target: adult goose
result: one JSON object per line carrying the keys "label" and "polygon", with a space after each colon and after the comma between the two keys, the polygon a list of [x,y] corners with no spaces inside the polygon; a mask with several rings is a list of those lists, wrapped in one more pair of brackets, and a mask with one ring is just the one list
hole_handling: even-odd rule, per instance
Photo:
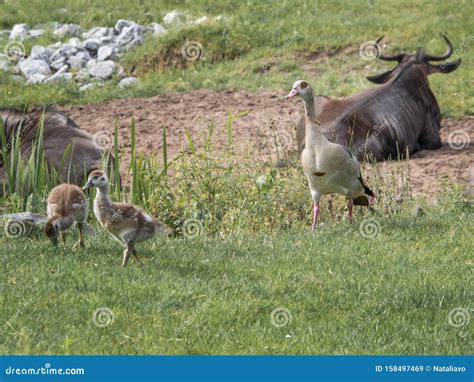
{"label": "adult goose", "polygon": [[45,228],[45,235],[51,240],[54,245],[57,245],[59,235],[64,236],[64,232],[76,222],[79,232],[79,241],[74,245],[73,249],[84,248],[83,231],[83,227],[88,215],[88,203],[82,190],[75,185],[69,184],[60,184],[51,190],[47,202],[47,211],[48,219]]}
{"label": "adult goose", "polygon": [[131,254],[140,264],[135,248],[135,243],[147,240],[159,233],[167,235],[171,234],[172,230],[164,224],[157,220],[141,209],[130,204],[113,202],[108,195],[108,179],[106,175],[103,171],[95,170],[89,175],[88,180],[83,189],[94,187],[98,189],[94,203],[94,213],[101,225],[111,233],[111,235],[125,247],[123,254],[122,267],[126,266]]}
{"label": "adult goose", "polygon": [[320,207],[320,199],[323,194],[336,193],[344,195],[348,200],[348,218],[352,223],[352,212],[353,204],[366,206],[370,205],[368,197],[375,197],[374,193],[366,186],[362,178],[358,160],[346,146],[330,142],[325,136],[316,117],[314,97],[312,89],[308,82],[303,80],[299,80],[294,83],[292,90],[286,98],[291,98],[299,95],[303,100],[305,108],[306,123],[305,146],[301,156],[302,166],[308,181],[312,198],[314,202],[312,231],[316,231]]}

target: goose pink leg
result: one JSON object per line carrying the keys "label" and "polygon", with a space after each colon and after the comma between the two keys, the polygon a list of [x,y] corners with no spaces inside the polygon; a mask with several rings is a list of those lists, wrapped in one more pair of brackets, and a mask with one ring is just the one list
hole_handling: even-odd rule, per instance
{"label": "goose pink leg", "polygon": [[376,201],[376,198],[371,196],[368,196],[369,204],[369,206],[371,206],[375,205]]}
{"label": "goose pink leg", "polygon": [[313,218],[312,231],[315,233],[318,220],[319,215],[320,205],[319,201],[314,203]]}
{"label": "goose pink leg", "polygon": [[350,223],[352,223],[353,219],[353,201],[352,199],[348,199],[348,218]]}

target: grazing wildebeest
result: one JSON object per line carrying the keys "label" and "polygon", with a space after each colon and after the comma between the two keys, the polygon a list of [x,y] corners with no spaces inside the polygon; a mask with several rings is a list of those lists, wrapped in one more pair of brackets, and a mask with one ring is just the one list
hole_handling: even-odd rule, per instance
{"label": "grazing wildebeest", "polygon": [[[4,145],[0,139],[0,195],[3,191],[3,182],[7,182],[6,174],[3,166],[4,158],[14,146],[16,141],[20,138],[20,150],[24,158],[30,157],[33,145],[36,141],[38,132],[42,118],[44,118],[43,137],[43,148],[45,160],[60,174],[61,181],[72,183],[80,185],[91,171],[98,169],[102,155],[100,148],[94,143],[92,135],[79,129],[77,125],[68,117],[60,113],[52,111],[40,111],[22,112],[11,110],[0,110],[0,116],[6,140]],[[71,148],[69,154],[63,162],[66,149],[69,144]]]}
{"label": "grazing wildebeest", "polygon": [[[316,111],[325,134],[331,141],[346,145],[351,148],[359,160],[363,160],[367,157],[377,160],[396,159],[408,150],[410,154],[424,149],[432,150],[441,147],[440,131],[440,110],[436,99],[429,85],[428,76],[433,73],[451,73],[461,64],[461,59],[451,62],[445,62],[453,54],[453,47],[449,39],[442,35],[449,48],[443,55],[434,56],[419,48],[414,54],[402,53],[391,56],[379,54],[378,59],[398,62],[397,66],[386,72],[378,75],[367,77],[370,82],[383,85],[340,99],[331,99],[323,96],[315,97]],[[297,135],[298,147],[301,152],[304,145],[304,118],[297,124]],[[445,61],[441,64],[433,64],[429,61]],[[383,36],[376,41],[376,49]]]}

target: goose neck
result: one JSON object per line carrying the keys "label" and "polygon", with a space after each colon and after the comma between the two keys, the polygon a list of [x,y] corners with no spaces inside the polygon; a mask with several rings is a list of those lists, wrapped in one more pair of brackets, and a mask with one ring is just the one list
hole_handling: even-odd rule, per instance
{"label": "goose neck", "polygon": [[305,112],[306,119],[312,122],[317,122],[315,107],[314,97],[312,93],[308,93],[310,94],[307,94],[303,97],[302,98],[304,102]]}
{"label": "goose neck", "polygon": [[108,193],[108,185],[104,185],[100,187],[99,186],[96,196],[96,200],[98,201],[102,201],[100,202],[108,204],[110,203],[110,199]]}

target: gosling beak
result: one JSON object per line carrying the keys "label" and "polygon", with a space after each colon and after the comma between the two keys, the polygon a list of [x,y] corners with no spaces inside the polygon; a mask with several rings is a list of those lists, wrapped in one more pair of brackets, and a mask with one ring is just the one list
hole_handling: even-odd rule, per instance
{"label": "gosling beak", "polygon": [[288,99],[294,97],[298,95],[299,93],[297,89],[292,89],[290,93],[288,94],[286,98]]}
{"label": "gosling beak", "polygon": [[92,180],[88,180],[88,182],[83,186],[82,190],[85,190],[89,188],[93,187],[93,185]]}

